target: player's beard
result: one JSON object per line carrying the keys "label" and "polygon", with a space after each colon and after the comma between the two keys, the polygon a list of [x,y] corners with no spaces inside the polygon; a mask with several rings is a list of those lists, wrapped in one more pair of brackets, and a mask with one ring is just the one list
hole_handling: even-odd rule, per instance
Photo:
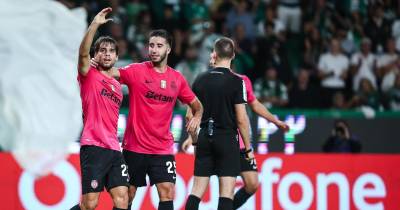
{"label": "player's beard", "polygon": [[111,63],[107,65],[106,65],[103,63],[99,63],[99,66],[102,70],[107,71],[109,70],[114,66],[115,62]]}
{"label": "player's beard", "polygon": [[165,51],[165,53],[160,55],[160,60],[158,61],[154,61],[152,60],[153,65],[155,66],[159,66],[167,57],[167,53]]}

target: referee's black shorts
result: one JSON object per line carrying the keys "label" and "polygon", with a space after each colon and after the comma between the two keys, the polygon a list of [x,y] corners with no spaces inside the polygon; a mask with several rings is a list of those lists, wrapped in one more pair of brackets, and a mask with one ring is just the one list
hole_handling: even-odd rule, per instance
{"label": "referee's black shorts", "polygon": [[208,136],[205,128],[200,131],[196,148],[195,164],[194,173],[195,176],[208,177],[212,175],[216,175],[220,177],[225,176],[235,177],[239,175],[240,171],[240,152],[238,139],[238,135],[236,130],[215,130],[213,136]]}

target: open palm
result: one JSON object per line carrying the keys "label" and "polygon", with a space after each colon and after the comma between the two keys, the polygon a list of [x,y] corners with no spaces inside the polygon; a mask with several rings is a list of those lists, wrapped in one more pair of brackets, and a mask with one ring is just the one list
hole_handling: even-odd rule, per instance
{"label": "open palm", "polygon": [[113,9],[109,7],[107,8],[106,8],[101,11],[94,17],[93,22],[93,23],[100,24],[100,25],[112,20],[111,18],[106,19],[107,14],[109,14],[112,10]]}

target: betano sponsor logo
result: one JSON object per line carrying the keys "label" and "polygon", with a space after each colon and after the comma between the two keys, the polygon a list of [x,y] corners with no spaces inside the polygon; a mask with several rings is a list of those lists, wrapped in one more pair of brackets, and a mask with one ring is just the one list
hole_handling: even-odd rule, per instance
{"label": "betano sponsor logo", "polygon": [[103,96],[107,97],[108,98],[118,105],[119,107],[121,104],[121,100],[113,93],[108,91],[107,89],[103,88],[100,94]]}
{"label": "betano sponsor logo", "polygon": [[159,101],[172,103],[174,101],[174,97],[156,93],[153,91],[148,91],[145,96],[147,98],[153,99]]}

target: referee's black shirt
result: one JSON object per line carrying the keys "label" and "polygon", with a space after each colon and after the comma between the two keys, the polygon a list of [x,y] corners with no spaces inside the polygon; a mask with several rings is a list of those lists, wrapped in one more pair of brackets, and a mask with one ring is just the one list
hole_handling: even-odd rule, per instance
{"label": "referee's black shirt", "polygon": [[227,68],[214,68],[214,69],[203,74],[196,78],[192,88],[194,92],[203,105],[204,111],[202,118],[201,127],[204,128],[211,117],[214,121],[215,129],[228,129],[237,130],[235,104],[244,104],[247,100],[246,90],[243,79],[233,73]]}

